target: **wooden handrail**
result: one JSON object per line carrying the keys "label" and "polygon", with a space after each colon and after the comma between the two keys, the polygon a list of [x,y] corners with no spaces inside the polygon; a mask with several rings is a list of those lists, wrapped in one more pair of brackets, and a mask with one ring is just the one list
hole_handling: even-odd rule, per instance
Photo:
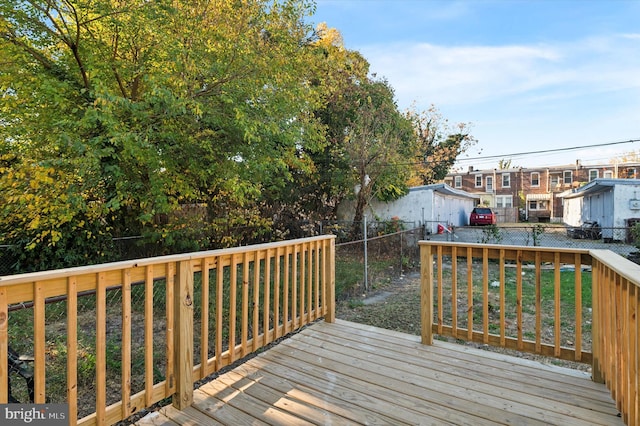
{"label": "wooden handrail", "polygon": [[638,392],[638,371],[640,362],[639,345],[640,326],[637,317],[640,300],[640,266],[625,259],[607,250],[592,250],[593,261],[593,331],[593,364],[592,373],[594,381],[605,383],[614,398],[626,424],[635,425],[640,424],[640,404]]}
{"label": "wooden handrail", "polygon": [[[640,300],[640,266],[608,250],[587,250],[421,241],[421,297],[422,343],[431,344],[435,334],[573,361],[591,363],[593,380],[607,384],[626,424],[640,424],[640,405],[638,391],[638,374],[640,366],[639,345],[640,326],[637,317]],[[567,301],[561,299],[561,274],[566,269],[573,269],[574,298],[570,306],[574,310],[572,347],[566,347],[561,340],[563,311],[562,306]],[[553,307],[550,313],[553,337],[552,341],[543,341],[543,301],[541,296],[543,285],[553,286]],[[583,348],[584,317],[589,314],[582,309],[585,302],[591,302],[591,350]],[[525,297],[533,296],[533,330],[524,329]],[[591,301],[582,299],[583,281],[587,273],[582,270],[587,266],[591,266],[592,288]],[[506,303],[505,287],[509,285],[515,285],[515,303]],[[517,328],[514,336],[507,333],[507,313],[513,315]],[[491,295],[498,298],[499,317],[494,314],[492,319],[489,311],[497,308],[490,303]],[[515,269],[514,282],[509,282],[505,271],[509,268]],[[489,275],[493,275],[493,282],[499,290],[489,290]],[[483,325],[478,327],[474,311],[482,312],[480,318]],[[445,268],[451,267],[450,276],[445,277]],[[470,301],[464,310],[458,311],[459,306]],[[523,274],[532,276],[531,280],[524,280]],[[445,304],[452,314],[445,315]],[[474,297],[476,291],[482,295],[478,298]],[[533,293],[525,296],[527,289]],[[478,275],[474,269],[482,269]]]}
{"label": "wooden handrail", "polygon": [[[429,300],[423,300],[423,307],[436,303],[437,308],[430,308],[434,314],[423,317],[423,341],[430,342],[429,332],[445,336],[568,360],[589,363],[591,359],[591,352],[582,348],[582,267],[591,265],[591,257],[587,250],[456,243],[425,242],[420,242],[423,259],[434,270],[430,275],[427,266],[423,275],[423,286],[438,289]],[[560,273],[568,264],[576,272],[574,281],[576,298],[573,302],[575,330],[572,340],[573,348],[560,342],[561,328]],[[554,321],[553,332],[554,342],[545,342],[543,338],[543,315],[541,295],[543,285],[542,272],[548,269],[546,286],[552,285],[554,297],[551,315]],[[533,320],[531,329],[524,329],[525,315],[530,316],[523,305],[525,286],[531,293],[527,296],[533,299]],[[511,285],[516,293],[511,307],[506,305],[505,288]],[[451,262],[451,276],[449,280],[444,279],[445,258]],[[514,326],[515,334],[507,331],[507,313],[513,317],[510,321]],[[490,271],[493,276],[491,282],[497,284],[497,290],[489,291]],[[509,282],[506,277],[505,271],[508,267],[515,272]],[[445,304],[451,311],[448,322],[443,311]],[[488,300],[491,293],[500,305],[495,306]],[[524,273],[532,277],[525,284]],[[450,285],[450,294],[444,291],[445,285]],[[478,293],[482,300],[475,300]],[[422,292],[429,295],[429,289]]]}
{"label": "wooden handrail", "polygon": [[[36,403],[51,400],[46,388],[48,351],[45,333],[47,322],[45,307],[48,300],[66,300],[67,353],[65,385],[67,389],[66,401],[69,405],[71,419],[79,417],[78,394],[78,365],[79,295],[91,295],[95,301],[93,315],[95,319],[95,412],[83,415],[76,423],[83,425],[106,425],[113,424],[172,395],[175,407],[184,408],[193,402],[193,384],[244,356],[321,317],[330,322],[335,319],[335,236],[328,235],[275,243],[144,259],[60,270],[0,277],[0,403],[8,402],[7,359],[11,322],[10,307],[21,304],[33,310],[33,342],[35,393]],[[114,379],[109,366],[107,337],[113,330],[106,323],[115,314],[121,322],[119,348],[121,401],[110,401],[106,382]],[[134,309],[143,316],[144,342],[133,341]],[[143,368],[132,368],[132,347],[140,344],[144,349]],[[107,289],[120,288],[120,303],[116,306],[107,299]],[[155,328],[163,328],[165,345],[159,350],[153,339]],[[153,379],[158,356],[164,359],[163,378]],[[143,287],[144,301],[132,300],[133,283]],[[142,390],[135,392],[131,384],[135,375],[143,382]],[[154,300],[154,293],[162,294],[163,301]]]}

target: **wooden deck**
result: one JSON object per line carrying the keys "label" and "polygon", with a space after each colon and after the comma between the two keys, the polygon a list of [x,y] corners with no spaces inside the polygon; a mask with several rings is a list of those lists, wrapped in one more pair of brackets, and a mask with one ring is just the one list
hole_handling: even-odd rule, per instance
{"label": "wooden deck", "polygon": [[193,407],[180,411],[168,406],[146,416],[137,425],[170,425],[329,424],[333,425],[372,424],[440,425],[445,424],[489,425],[500,424],[523,425],[623,425],[618,412],[604,385],[593,383],[585,373],[459,345],[436,341],[432,347],[420,344],[419,337],[338,320],[335,324],[318,322],[195,391]]}

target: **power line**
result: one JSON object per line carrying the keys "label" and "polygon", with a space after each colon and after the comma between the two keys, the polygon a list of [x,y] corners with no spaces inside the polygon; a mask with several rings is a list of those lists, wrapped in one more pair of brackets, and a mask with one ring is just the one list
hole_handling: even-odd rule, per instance
{"label": "power line", "polygon": [[[455,163],[459,163],[471,161],[503,159],[511,157],[516,157],[539,154],[545,154],[593,148],[640,142],[640,139],[629,139],[631,140],[603,143],[590,145],[551,149],[508,154],[503,154],[487,156],[470,157],[462,158],[459,157],[455,159]],[[414,162],[382,163],[377,165],[381,167],[414,166],[426,164],[422,161],[416,161]]]}
{"label": "power line", "polygon": [[457,158],[456,161],[461,162],[466,161],[470,161],[494,159],[500,159],[504,158],[537,154],[544,154],[577,150],[584,149],[617,145],[636,142],[640,142],[640,139],[630,139],[632,140],[604,143],[591,145],[561,148],[517,153],[475,157],[461,158]]}

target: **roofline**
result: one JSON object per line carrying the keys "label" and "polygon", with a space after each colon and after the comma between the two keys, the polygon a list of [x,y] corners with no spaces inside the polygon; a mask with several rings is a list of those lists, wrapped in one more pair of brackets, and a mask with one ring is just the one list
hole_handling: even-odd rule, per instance
{"label": "roofline", "polygon": [[469,175],[474,174],[520,172],[531,172],[552,171],[563,172],[561,171],[582,169],[587,170],[601,168],[609,168],[613,169],[617,167],[640,167],[640,162],[623,162],[625,163],[593,164],[570,164],[546,166],[534,167],[518,167],[506,169],[492,168],[494,169],[481,169],[467,170],[456,172],[450,172],[446,175],[447,177],[452,176],[468,174]]}
{"label": "roofline", "polygon": [[562,195],[563,198],[575,198],[587,195],[599,193],[607,190],[613,188],[618,185],[633,185],[640,186],[640,179],[606,179],[598,178],[600,179],[595,179],[571,193],[566,195]]}
{"label": "roofline", "polygon": [[462,190],[456,189],[445,183],[437,183],[435,184],[425,185],[414,187],[409,188],[409,192],[415,192],[423,190],[431,190],[448,195],[451,195],[463,198],[469,198],[475,200],[480,198],[480,196],[472,193],[467,192]]}

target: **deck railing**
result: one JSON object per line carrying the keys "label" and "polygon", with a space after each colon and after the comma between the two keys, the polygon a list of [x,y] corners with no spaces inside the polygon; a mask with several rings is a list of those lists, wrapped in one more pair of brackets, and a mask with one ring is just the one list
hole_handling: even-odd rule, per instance
{"label": "deck railing", "polygon": [[[35,403],[55,402],[69,404],[71,424],[90,425],[111,425],[171,396],[177,408],[187,407],[193,401],[193,384],[287,334],[321,317],[330,322],[334,320],[335,303],[334,236],[323,236],[275,243],[27,274],[0,277],[0,404],[8,401],[8,346],[31,346],[34,363]],[[87,408],[87,394],[91,399],[91,408]]]}
{"label": "deck railing", "polygon": [[627,425],[640,424],[638,389],[638,334],[640,330],[636,316],[639,298],[640,266],[608,250],[586,250],[436,242],[421,241],[422,286],[421,290],[422,342],[431,345],[435,334],[572,361],[592,364],[592,380],[606,383]]}
{"label": "deck railing", "polygon": [[618,409],[622,414],[626,424],[633,425],[640,425],[640,413],[638,389],[639,380],[638,375],[640,359],[639,350],[639,342],[640,328],[637,317],[640,294],[640,266],[606,250],[592,250],[593,266],[593,367],[592,372],[594,380],[606,384],[616,402]]}

